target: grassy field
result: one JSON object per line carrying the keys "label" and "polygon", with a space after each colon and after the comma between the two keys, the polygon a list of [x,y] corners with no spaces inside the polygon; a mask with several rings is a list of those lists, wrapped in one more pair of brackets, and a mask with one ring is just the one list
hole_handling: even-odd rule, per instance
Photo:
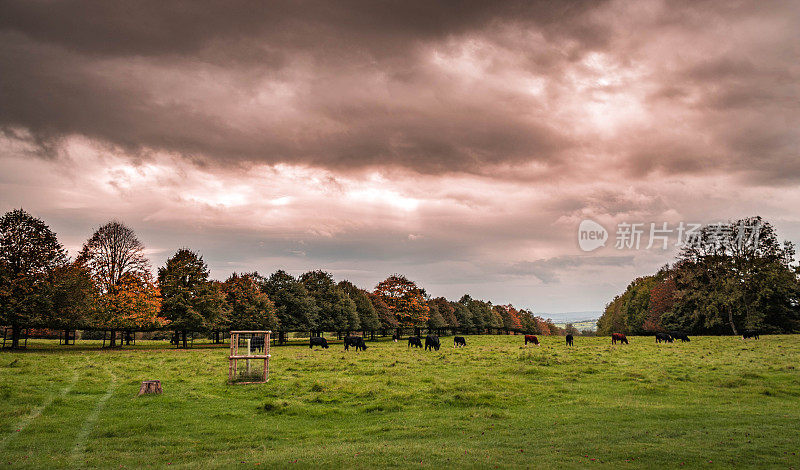
{"label": "grassy field", "polygon": [[[32,341],[28,352],[0,352],[0,467],[19,468],[82,467],[276,468],[375,467],[418,468],[572,468],[600,465],[626,468],[747,466],[775,468],[800,468],[800,336],[763,336],[758,342],[726,337],[696,337],[689,343],[656,345],[651,337],[634,337],[628,346],[611,346],[608,338],[576,338],[576,347],[568,350],[559,337],[544,337],[542,346],[522,347],[522,336],[467,337],[468,348],[453,350],[451,337],[444,338],[440,352],[407,351],[405,343],[370,342],[367,352],[344,352],[340,343],[324,351],[298,346],[274,347],[269,384],[226,386],[227,348],[197,347],[191,350],[171,350],[162,343],[140,343],[124,350],[102,351],[89,341],[69,348],[43,341]],[[135,398],[141,380],[162,379],[164,395]]]}

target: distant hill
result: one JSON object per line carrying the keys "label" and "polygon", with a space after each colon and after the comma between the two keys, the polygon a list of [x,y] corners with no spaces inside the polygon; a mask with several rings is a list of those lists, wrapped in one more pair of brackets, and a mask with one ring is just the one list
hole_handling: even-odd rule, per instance
{"label": "distant hill", "polygon": [[579,330],[587,329],[596,330],[596,323],[602,314],[602,312],[596,311],[580,311],[578,312],[542,313],[536,314],[546,318],[550,318],[558,326],[563,328],[567,323],[571,323]]}

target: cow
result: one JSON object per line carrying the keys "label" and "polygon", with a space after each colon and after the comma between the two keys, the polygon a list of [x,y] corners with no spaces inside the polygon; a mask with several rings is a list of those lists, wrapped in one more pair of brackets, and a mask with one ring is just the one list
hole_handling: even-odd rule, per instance
{"label": "cow", "polygon": [[682,332],[672,332],[670,333],[672,337],[672,338],[676,340],[680,340],[683,342],[688,342],[691,340],[690,339],[686,333]]}
{"label": "cow", "polygon": [[659,332],[655,334],[655,338],[657,343],[666,342],[672,343],[674,341],[671,335],[666,333]]}
{"label": "cow", "polygon": [[454,347],[462,346],[466,346],[466,341],[464,337],[456,336],[454,338]]}
{"label": "cow", "polygon": [[535,344],[535,345],[539,345],[539,341],[537,337],[534,335],[525,335],[524,338],[525,344],[526,346],[529,342]]}
{"label": "cow", "polygon": [[744,330],[742,334],[742,338],[745,339],[751,338],[755,339],[759,339],[759,334],[757,331],[751,330]]}
{"label": "cow", "polygon": [[618,341],[625,344],[629,344],[625,334],[619,333],[612,333],[612,344],[616,344]]}
{"label": "cow", "polygon": [[320,346],[325,349],[329,348],[327,341],[324,337],[311,337],[310,340],[310,347],[312,350],[314,346]]}
{"label": "cow", "polygon": [[425,349],[426,351],[430,350],[434,350],[438,351],[440,347],[440,341],[438,336],[432,335],[428,335],[425,339]]}
{"label": "cow", "polygon": [[408,349],[412,346],[419,348],[422,348],[421,338],[416,336],[410,336],[408,340]]}
{"label": "cow", "polygon": [[346,336],[344,340],[345,351],[348,351],[350,346],[354,346],[356,348],[356,352],[360,350],[365,351],[367,347],[364,342],[363,337],[357,336]]}
{"label": "cow", "polygon": [[262,336],[253,336],[251,339],[251,343],[250,345],[251,351],[263,351],[264,349],[264,337]]}
{"label": "cow", "polygon": [[569,346],[573,346],[573,335],[571,334],[567,334],[566,337],[566,345]]}

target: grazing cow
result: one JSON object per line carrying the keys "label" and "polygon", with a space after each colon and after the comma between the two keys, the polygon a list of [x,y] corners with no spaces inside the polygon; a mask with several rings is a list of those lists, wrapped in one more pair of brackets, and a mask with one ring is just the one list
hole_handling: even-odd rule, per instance
{"label": "grazing cow", "polygon": [[440,341],[438,336],[432,335],[428,335],[425,339],[425,349],[426,351],[430,350],[434,350],[438,351],[440,347]]}
{"label": "grazing cow", "polygon": [[674,341],[671,335],[669,334],[660,332],[655,334],[655,338],[657,343],[666,342],[672,343]]}
{"label": "grazing cow", "polygon": [[573,335],[571,334],[567,334],[566,337],[566,345],[569,346],[573,346]]}
{"label": "grazing cow", "polygon": [[682,332],[672,332],[670,333],[673,339],[682,341],[683,342],[688,342],[691,340],[690,339],[686,333]]}
{"label": "grazing cow", "polygon": [[456,336],[454,338],[454,347],[461,346],[466,346],[466,341],[464,337]]}
{"label": "grazing cow", "polygon": [[619,333],[612,333],[612,344],[616,344],[618,341],[625,344],[629,344],[625,334]]}
{"label": "grazing cow", "polygon": [[364,342],[363,337],[357,336],[347,336],[344,340],[345,351],[349,350],[350,345],[356,347],[356,351],[360,350],[365,351],[367,347]]}
{"label": "grazing cow", "polygon": [[263,351],[264,349],[264,337],[262,336],[255,336],[251,338],[251,343],[250,345],[251,351]]}
{"label": "grazing cow", "polygon": [[326,338],[322,337],[311,337],[310,340],[310,347],[312,350],[314,346],[320,346],[324,348],[324,349],[328,349],[329,347]]}
{"label": "grazing cow", "polygon": [[525,335],[524,338],[525,344],[526,346],[529,342],[535,344],[535,345],[539,345],[539,341],[537,337],[534,335]]}
{"label": "grazing cow", "polygon": [[422,348],[421,338],[416,336],[410,336],[408,340],[408,347],[414,346],[415,347]]}
{"label": "grazing cow", "polygon": [[742,338],[745,339],[751,338],[755,339],[759,339],[759,334],[757,331],[751,330],[745,330],[742,334]]}

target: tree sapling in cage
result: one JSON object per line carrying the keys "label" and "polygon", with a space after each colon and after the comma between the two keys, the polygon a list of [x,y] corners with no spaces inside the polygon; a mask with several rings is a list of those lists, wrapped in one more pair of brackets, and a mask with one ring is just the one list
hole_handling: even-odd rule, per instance
{"label": "tree sapling in cage", "polygon": [[270,338],[271,331],[231,331],[231,348],[229,358],[229,376],[228,381],[233,384],[266,383],[269,378]]}

